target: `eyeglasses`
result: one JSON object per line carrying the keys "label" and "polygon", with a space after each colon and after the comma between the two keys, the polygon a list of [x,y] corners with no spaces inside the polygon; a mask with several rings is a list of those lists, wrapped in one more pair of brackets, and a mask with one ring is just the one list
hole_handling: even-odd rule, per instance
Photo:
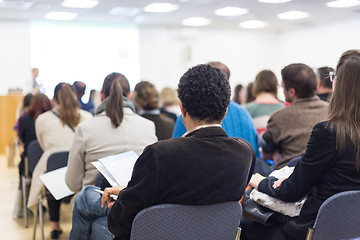
{"label": "eyeglasses", "polygon": [[332,71],[330,71],[329,74],[329,78],[331,82],[333,82],[336,76],[336,73]]}

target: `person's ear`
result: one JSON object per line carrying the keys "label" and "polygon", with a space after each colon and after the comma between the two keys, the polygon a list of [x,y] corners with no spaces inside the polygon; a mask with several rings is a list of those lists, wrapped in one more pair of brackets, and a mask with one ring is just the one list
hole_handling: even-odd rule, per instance
{"label": "person's ear", "polygon": [[296,92],[294,88],[290,88],[287,90],[289,95],[290,99],[292,99],[296,98]]}
{"label": "person's ear", "polygon": [[130,91],[127,95],[127,97],[130,101],[132,94]]}
{"label": "person's ear", "polygon": [[186,117],[187,113],[181,101],[180,104],[180,109],[183,117]]}
{"label": "person's ear", "polygon": [[100,100],[103,101],[104,101],[105,97],[104,93],[101,91],[100,92]]}

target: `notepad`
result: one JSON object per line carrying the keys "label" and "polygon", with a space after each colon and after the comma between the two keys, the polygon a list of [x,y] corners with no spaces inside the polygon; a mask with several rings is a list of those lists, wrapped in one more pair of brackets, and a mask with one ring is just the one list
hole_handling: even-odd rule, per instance
{"label": "notepad", "polygon": [[47,172],[41,175],[40,176],[41,181],[43,182],[46,187],[54,197],[57,200],[59,200],[66,197],[71,195],[74,194],[68,187],[65,182],[65,176],[67,169],[67,167],[63,167],[49,172]]}
{"label": "notepad", "polygon": [[102,158],[97,161],[91,162],[102,174],[107,180],[111,186],[127,186],[127,185],[131,178],[132,173],[135,163],[139,156],[133,151],[129,151],[123,153]]}

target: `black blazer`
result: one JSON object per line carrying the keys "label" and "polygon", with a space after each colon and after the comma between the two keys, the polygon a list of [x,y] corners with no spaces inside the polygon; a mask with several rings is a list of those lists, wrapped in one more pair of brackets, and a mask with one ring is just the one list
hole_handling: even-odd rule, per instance
{"label": "black blazer", "polygon": [[185,137],[177,138],[158,142],[146,148],[135,164],[132,177],[125,189],[120,192],[118,199],[112,207],[108,216],[108,226],[110,230],[116,237],[115,239],[129,239],[133,218],[143,209],[155,205],[166,203],[193,205],[203,205],[229,201],[238,201],[242,196],[252,174],[255,162],[255,155],[251,145],[244,140],[240,139],[229,138],[223,129],[219,127],[207,127],[192,132]]}
{"label": "black blazer", "polygon": [[319,209],[322,203],[331,196],[337,193],[350,190],[360,190],[360,172],[356,171],[355,164],[355,152],[353,144],[349,141],[344,152],[341,156],[336,149],[336,130],[329,127],[326,122],[320,122],[314,126],[306,151],[302,158],[295,167],[294,171],[290,177],[282,182],[281,186],[275,190],[271,187],[277,179],[273,177],[268,177],[259,183],[258,190],[276,198],[289,202],[294,202],[301,199],[308,193],[308,198],[304,204],[299,216],[291,219],[284,225],[283,230],[294,239],[305,239],[308,228],[313,226],[315,220]]}

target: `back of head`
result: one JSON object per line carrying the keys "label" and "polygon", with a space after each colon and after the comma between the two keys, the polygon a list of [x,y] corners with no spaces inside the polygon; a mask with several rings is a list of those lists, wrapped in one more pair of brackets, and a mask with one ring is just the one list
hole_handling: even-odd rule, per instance
{"label": "back of head", "polygon": [[122,95],[125,97],[127,97],[130,92],[130,87],[129,83],[127,79],[123,74],[115,72],[114,72],[110,74],[106,76],[106,77],[104,80],[101,92],[104,94],[105,98],[109,96],[110,94],[111,85],[113,81],[117,80],[120,82],[122,89]]}
{"label": "back of head", "polygon": [[332,83],[330,79],[329,73],[332,72],[334,72],[334,69],[330,67],[320,67],[322,68],[318,68],[317,70],[320,83],[320,87],[321,86],[328,89],[332,89]]}
{"label": "back of head", "polygon": [[226,74],[227,79],[229,80],[230,78],[230,71],[228,67],[224,64],[220,62],[216,61],[211,61],[213,62],[208,62],[208,64],[219,69]]}
{"label": "back of head", "polygon": [[176,90],[168,87],[166,87],[162,89],[160,93],[160,101],[161,101],[163,106],[170,106],[175,105],[179,103],[179,100],[177,96]]}
{"label": "back of head", "polygon": [[253,92],[254,90],[254,95],[257,96],[258,94],[263,92],[270,93],[275,97],[277,97],[277,87],[278,83],[277,79],[275,75],[272,71],[268,70],[263,70],[257,74],[256,79],[255,77],[254,87]]}
{"label": "back of head", "polygon": [[76,96],[74,91],[70,84],[66,83],[62,82],[64,83],[59,83],[55,88],[54,92],[54,96],[57,104],[58,104],[58,109],[61,121],[65,124],[67,124],[71,126],[71,127],[75,127],[79,124],[81,116],[79,111],[80,107]]}
{"label": "back of head", "polygon": [[316,77],[314,71],[308,66],[304,64],[300,63],[291,64],[282,69],[281,73],[285,89],[287,90],[291,88],[295,88],[296,96],[299,98],[308,98],[314,96],[316,89]]}
{"label": "back of head", "polygon": [[238,84],[238,86],[237,84],[234,90],[233,101],[241,105],[242,104],[241,101],[240,94],[243,87],[243,85],[242,84]]}
{"label": "back of head", "polygon": [[78,98],[80,98],[84,95],[86,87],[86,84],[80,81],[76,81],[73,83],[73,87],[76,94]]}
{"label": "back of head", "polygon": [[28,111],[28,115],[32,117],[35,120],[41,114],[52,109],[52,105],[51,102],[48,97],[44,94],[38,94],[33,97]]}
{"label": "back of head", "polygon": [[255,83],[251,82],[247,85],[246,90],[247,93],[246,98],[246,103],[247,103],[251,102],[255,100],[254,89],[254,84]]}
{"label": "back of head", "polygon": [[334,84],[335,84],[329,103],[329,121],[332,126],[336,126],[337,132],[337,147],[341,154],[345,149],[346,141],[349,137],[356,150],[356,164],[357,170],[359,170],[360,162],[360,107],[360,98],[359,94],[360,90],[360,50],[350,50],[343,53],[339,60],[336,70],[336,76]]}
{"label": "back of head", "polygon": [[123,119],[124,115],[123,109],[124,105],[123,101],[123,97],[125,97],[129,94],[130,90],[129,83],[125,76],[119,73],[114,72],[106,76],[103,83],[102,91],[106,98],[108,98],[105,110],[106,114],[110,119],[112,124],[115,128],[119,127]]}
{"label": "back of head", "polygon": [[29,107],[31,103],[32,97],[33,99],[33,94],[29,93],[30,94],[26,94],[23,100],[23,109]]}
{"label": "back of head", "polygon": [[195,120],[205,121],[209,123],[221,121],[225,114],[230,101],[231,90],[229,82],[225,74],[219,69],[206,64],[201,64],[189,69],[180,79],[178,86],[178,96],[181,101],[183,106],[188,114]]}
{"label": "back of head", "polygon": [[141,81],[135,86],[134,93],[134,98],[136,106],[143,110],[153,110],[158,109],[159,105],[159,95],[154,85],[149,82],[145,81]]}

